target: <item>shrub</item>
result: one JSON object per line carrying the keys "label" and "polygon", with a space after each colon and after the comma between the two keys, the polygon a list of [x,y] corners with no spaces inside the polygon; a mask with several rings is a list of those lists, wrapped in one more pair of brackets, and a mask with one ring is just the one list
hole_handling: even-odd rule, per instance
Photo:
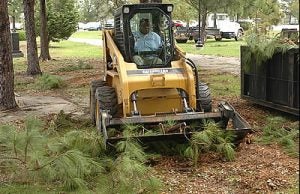
{"label": "shrub", "polygon": [[252,22],[244,21],[239,21],[238,23],[240,24],[244,31],[251,30],[253,26]]}
{"label": "shrub", "polygon": [[18,30],[19,36],[19,41],[26,41],[26,34],[24,30],[20,30],[19,32]]}
{"label": "shrub", "polygon": [[60,77],[44,73],[41,77],[40,75],[37,80],[36,85],[39,89],[47,90],[48,89],[55,89],[63,87],[63,81]]}
{"label": "shrub", "polygon": [[92,65],[84,63],[81,59],[78,64],[74,65],[66,66],[68,67],[63,67],[58,69],[58,72],[67,72],[79,70],[86,69],[93,69]]}

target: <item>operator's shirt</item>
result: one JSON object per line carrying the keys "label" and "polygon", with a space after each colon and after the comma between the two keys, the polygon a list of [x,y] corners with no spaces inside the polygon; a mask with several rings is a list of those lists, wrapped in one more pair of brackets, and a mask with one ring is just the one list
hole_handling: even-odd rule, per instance
{"label": "operator's shirt", "polygon": [[159,35],[157,33],[153,32],[149,32],[149,33],[145,35],[138,31],[134,34],[135,42],[134,48],[135,52],[146,51],[154,51],[158,50],[161,45],[161,39]]}

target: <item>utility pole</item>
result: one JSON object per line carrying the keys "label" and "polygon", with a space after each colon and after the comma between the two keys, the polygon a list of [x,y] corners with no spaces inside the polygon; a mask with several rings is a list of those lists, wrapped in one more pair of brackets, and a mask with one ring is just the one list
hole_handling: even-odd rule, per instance
{"label": "utility pole", "polygon": [[199,47],[203,47],[203,44],[201,40],[201,32],[200,34],[201,27],[200,23],[201,19],[201,5],[200,0],[199,0],[198,11],[198,39],[195,46],[198,48]]}

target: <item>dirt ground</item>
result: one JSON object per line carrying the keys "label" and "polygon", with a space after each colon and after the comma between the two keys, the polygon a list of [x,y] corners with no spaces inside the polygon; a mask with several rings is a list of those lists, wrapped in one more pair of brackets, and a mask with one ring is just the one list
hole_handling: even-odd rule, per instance
{"label": "dirt ground", "polygon": [[[193,166],[191,162],[179,156],[164,156],[153,166],[157,175],[166,183],[162,193],[167,194],[196,193],[216,193],[221,194],[234,193],[238,194],[247,193],[298,193],[294,190],[288,188],[294,188],[299,178],[299,160],[288,156],[276,145],[269,146],[253,143],[249,144],[243,143],[237,148],[237,153],[236,160],[232,162],[226,162],[219,158],[216,154],[211,153],[203,154],[197,167]],[[57,113],[62,110],[67,113],[71,113],[83,117],[88,117],[89,112],[88,107],[89,100],[88,91],[83,92],[80,96],[76,95],[71,91],[83,86],[87,91],[91,80],[98,79],[102,71],[99,67],[102,61],[94,61],[87,61],[94,66],[94,69],[68,72],[60,72],[55,74],[59,75],[63,75],[65,81],[68,86],[69,90],[54,90],[41,92],[37,92],[33,90],[24,90],[16,91],[16,98],[20,108],[16,111],[12,111],[0,112],[0,123],[15,122],[24,119],[27,115],[45,116],[49,114]],[[274,114],[281,114],[242,100],[238,97],[233,97],[227,99],[255,130],[254,137],[258,134],[265,122],[265,115]],[[239,74],[239,60],[236,58],[228,58],[197,56],[189,55],[188,57],[195,60],[196,64],[203,64],[201,68],[212,69],[227,73]],[[52,66],[43,65],[43,72],[51,72]],[[16,74],[15,79],[24,79],[24,75]],[[222,99],[214,99],[215,102]]]}

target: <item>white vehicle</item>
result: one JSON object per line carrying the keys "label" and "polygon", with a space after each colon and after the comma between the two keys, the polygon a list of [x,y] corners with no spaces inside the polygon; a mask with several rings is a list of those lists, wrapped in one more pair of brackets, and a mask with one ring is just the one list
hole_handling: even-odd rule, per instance
{"label": "white vehicle", "polygon": [[80,30],[83,30],[85,26],[85,24],[81,22],[79,22],[77,27],[79,31]]}
{"label": "white vehicle", "polygon": [[215,27],[220,30],[221,36],[221,38],[217,38],[215,39],[219,41],[223,38],[229,39],[234,38],[236,41],[240,39],[240,38],[243,34],[243,29],[240,25],[239,23],[231,21],[228,15],[229,14],[221,13],[217,13],[216,16],[216,27],[214,24],[214,18],[215,14],[209,14],[207,20],[207,27],[210,28],[215,28]]}
{"label": "white vehicle", "polygon": [[101,30],[101,27],[100,22],[90,22],[86,23],[83,27],[84,30],[92,31]]}
{"label": "white vehicle", "polygon": [[[17,23],[16,21],[15,25],[15,29],[18,30],[24,29],[23,28],[23,24],[21,23]],[[12,31],[13,27],[13,23],[10,23],[10,28]]]}
{"label": "white vehicle", "polygon": [[104,25],[104,28],[107,29],[113,29],[114,27],[114,20],[113,19],[110,19],[106,20],[106,21]]}

